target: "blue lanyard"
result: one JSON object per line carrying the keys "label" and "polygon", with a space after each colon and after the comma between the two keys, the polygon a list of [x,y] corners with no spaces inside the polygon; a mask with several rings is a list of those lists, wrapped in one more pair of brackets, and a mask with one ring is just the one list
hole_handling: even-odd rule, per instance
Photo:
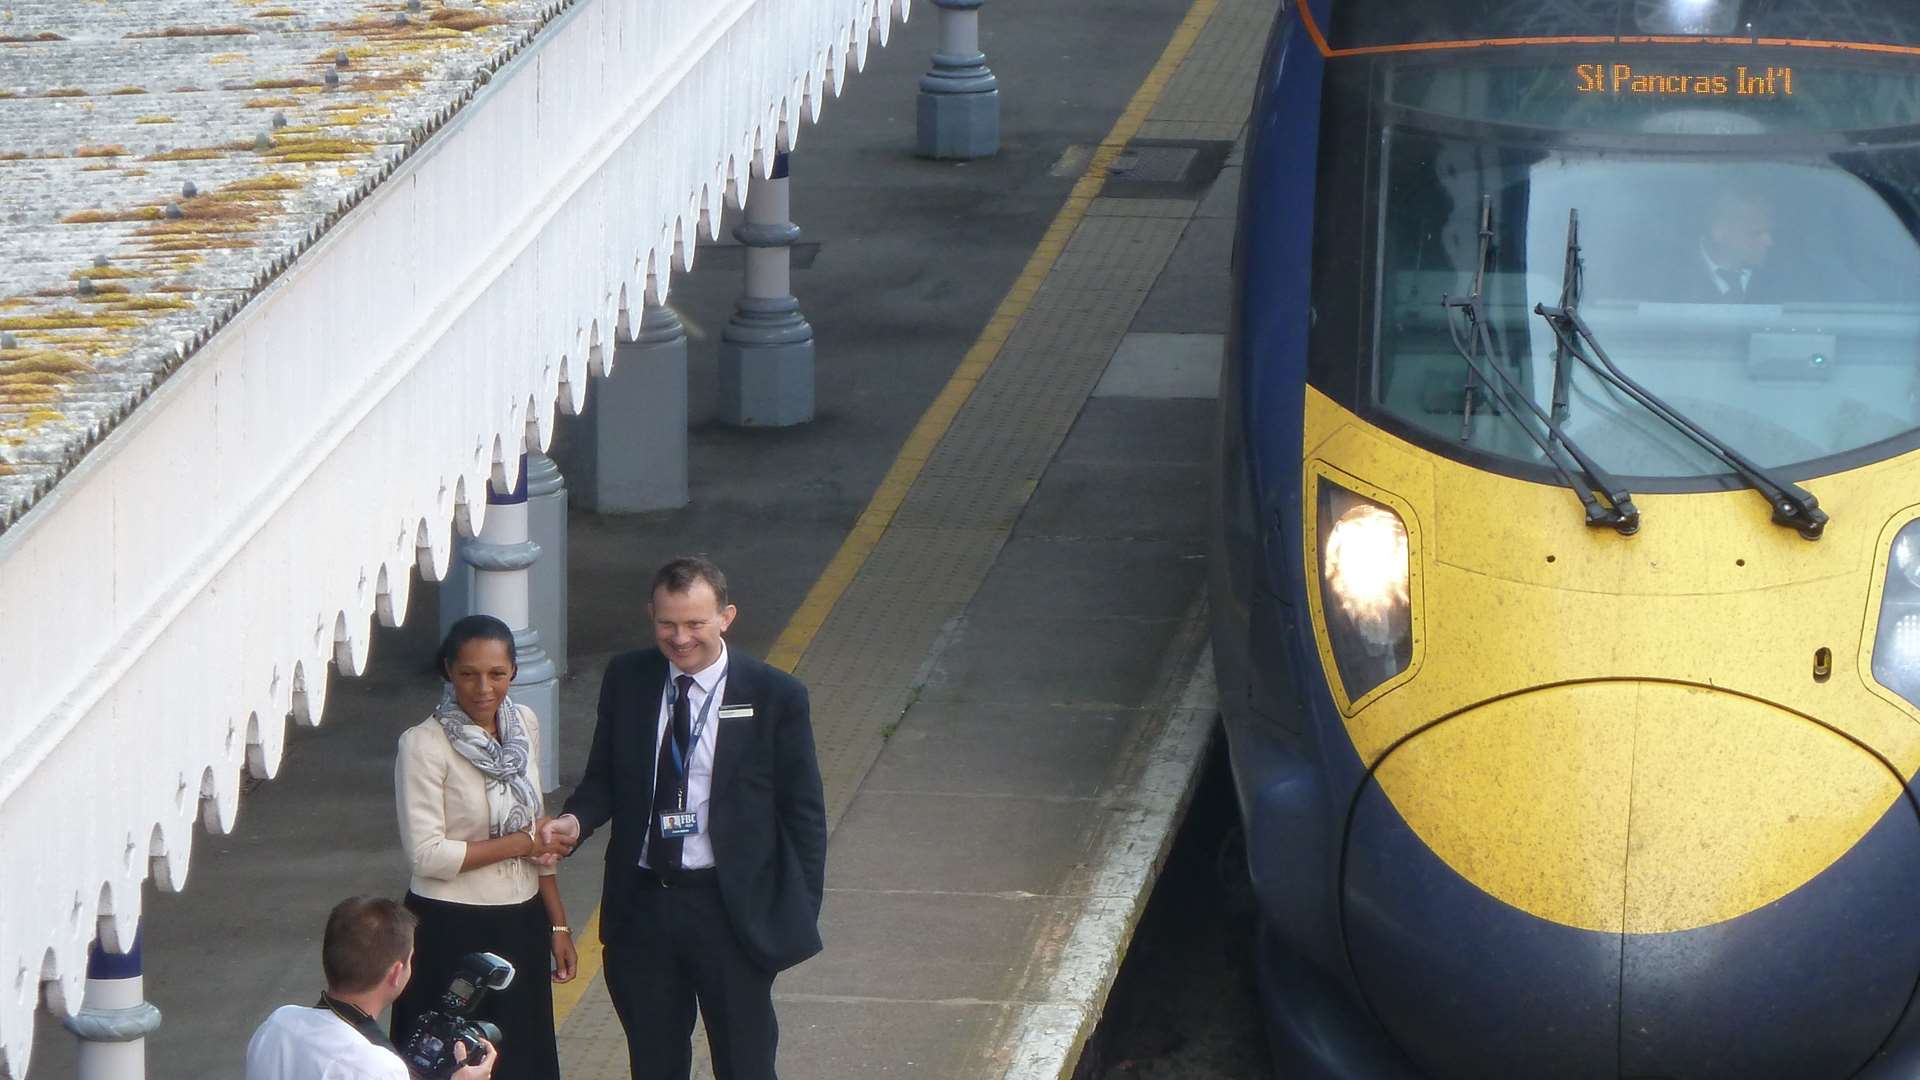
{"label": "blue lanyard", "polygon": [[[715,699],[718,695],[718,681],[714,692],[708,693],[690,729],[688,747],[684,754],[673,734],[670,714],[666,736],[672,756],[674,767],[680,779],[678,794],[678,804],[683,812],[687,804],[690,758],[699,742]],[[677,699],[678,690],[677,686],[672,689]]]}

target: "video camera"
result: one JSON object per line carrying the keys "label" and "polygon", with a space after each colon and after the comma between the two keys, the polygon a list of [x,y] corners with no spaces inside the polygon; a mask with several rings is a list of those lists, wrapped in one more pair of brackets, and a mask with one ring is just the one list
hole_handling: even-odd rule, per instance
{"label": "video camera", "polygon": [[[510,985],[516,972],[511,963],[492,953],[476,952],[463,956],[435,1010],[425,1012],[400,1052],[412,1076],[420,1080],[445,1080],[461,1067],[481,1063],[488,1052],[480,1039],[499,1045],[503,1035],[494,1024],[470,1018],[488,992],[502,990]],[[456,1044],[466,1045],[465,1062],[457,1061],[454,1049]]]}

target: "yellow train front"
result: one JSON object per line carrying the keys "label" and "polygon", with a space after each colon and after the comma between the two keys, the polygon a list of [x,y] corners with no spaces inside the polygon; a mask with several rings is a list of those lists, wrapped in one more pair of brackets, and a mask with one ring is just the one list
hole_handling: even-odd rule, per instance
{"label": "yellow train front", "polygon": [[1216,663],[1261,919],[1260,988],[1282,1077],[1840,1078],[1920,1076],[1920,446],[1920,5],[1886,0],[1307,0],[1281,13],[1268,50],[1245,153],[1233,327],[1222,384],[1221,465],[1212,589]]}

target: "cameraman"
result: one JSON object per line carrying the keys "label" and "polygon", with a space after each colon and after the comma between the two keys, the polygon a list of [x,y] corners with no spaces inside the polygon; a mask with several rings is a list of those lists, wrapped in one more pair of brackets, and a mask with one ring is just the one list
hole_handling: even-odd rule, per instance
{"label": "cameraman", "polygon": [[[324,934],[322,960],[328,988],[314,1007],[283,1006],[270,1015],[252,1037],[246,1055],[246,1080],[409,1080],[409,1071],[375,1020],[397,998],[410,979],[416,917],[395,901],[374,897],[353,897],[339,903],[330,913]],[[489,1043],[485,1061],[454,1071],[451,1080],[488,1080],[498,1057]],[[464,1047],[456,1047],[456,1056],[465,1061]]]}

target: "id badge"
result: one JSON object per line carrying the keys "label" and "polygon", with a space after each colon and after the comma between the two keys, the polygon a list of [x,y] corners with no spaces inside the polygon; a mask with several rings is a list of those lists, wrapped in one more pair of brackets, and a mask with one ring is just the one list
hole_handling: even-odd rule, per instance
{"label": "id badge", "polygon": [[696,835],[699,830],[698,812],[687,811],[685,812],[664,812],[660,814],[660,831],[663,838],[673,839]]}

